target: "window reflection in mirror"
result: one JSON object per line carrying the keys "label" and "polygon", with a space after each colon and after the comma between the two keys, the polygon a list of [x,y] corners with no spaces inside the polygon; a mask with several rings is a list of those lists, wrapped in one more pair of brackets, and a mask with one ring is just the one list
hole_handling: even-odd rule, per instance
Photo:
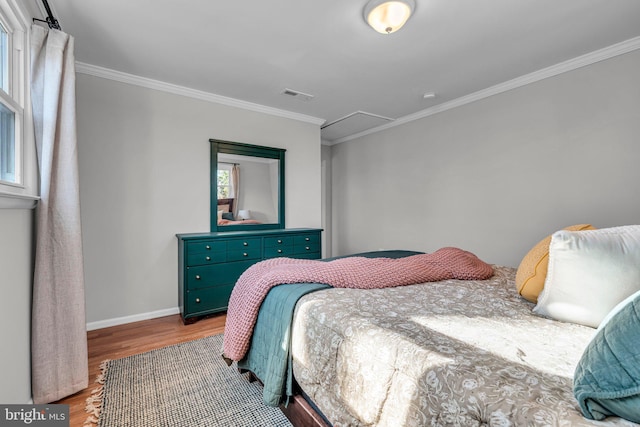
{"label": "window reflection in mirror", "polygon": [[220,217],[218,222],[218,226],[232,225],[267,224],[278,223],[279,192],[279,160],[275,159],[232,154],[218,153],[217,182],[218,212]]}

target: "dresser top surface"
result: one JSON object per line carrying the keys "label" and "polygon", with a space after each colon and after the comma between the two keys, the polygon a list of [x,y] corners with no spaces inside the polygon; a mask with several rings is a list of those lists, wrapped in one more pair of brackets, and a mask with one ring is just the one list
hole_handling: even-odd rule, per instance
{"label": "dresser top surface", "polygon": [[249,230],[221,232],[184,233],[176,234],[176,237],[180,240],[214,239],[240,237],[263,236],[290,234],[316,232],[322,232],[324,229],[316,228],[288,228],[286,229],[258,230],[253,231]]}

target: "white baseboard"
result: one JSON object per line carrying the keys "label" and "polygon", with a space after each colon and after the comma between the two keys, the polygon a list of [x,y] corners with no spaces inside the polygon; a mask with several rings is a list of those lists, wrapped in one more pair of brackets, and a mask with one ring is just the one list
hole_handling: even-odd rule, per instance
{"label": "white baseboard", "polygon": [[178,306],[173,308],[165,309],[156,311],[121,317],[115,318],[92,322],[88,322],[86,325],[87,331],[95,330],[139,321],[157,318],[181,313]]}

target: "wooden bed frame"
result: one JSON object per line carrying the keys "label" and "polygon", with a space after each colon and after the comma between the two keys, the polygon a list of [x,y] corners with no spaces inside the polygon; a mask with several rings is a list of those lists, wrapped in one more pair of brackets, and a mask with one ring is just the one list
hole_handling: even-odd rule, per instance
{"label": "wooden bed frame", "polygon": [[[294,382],[294,394],[287,405],[281,404],[279,407],[283,414],[287,417],[294,427],[332,427],[314,408],[303,396],[298,384]],[[241,372],[249,372],[249,381],[252,382],[256,381],[262,385],[262,381],[252,372],[238,369]]]}
{"label": "wooden bed frame", "polygon": [[235,198],[227,198],[225,199],[218,199],[217,201],[217,205],[219,206],[224,205],[228,205],[229,207],[228,213],[229,212],[233,213],[234,203]]}
{"label": "wooden bed frame", "polygon": [[280,405],[280,409],[293,425],[295,427],[333,427],[326,422],[322,416],[318,414],[312,406],[300,394],[296,394],[291,399],[289,403],[286,407],[284,405]]}

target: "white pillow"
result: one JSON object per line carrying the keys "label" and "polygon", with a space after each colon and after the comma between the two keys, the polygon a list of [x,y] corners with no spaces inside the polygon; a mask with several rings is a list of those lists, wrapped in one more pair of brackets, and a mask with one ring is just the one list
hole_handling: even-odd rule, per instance
{"label": "white pillow", "polygon": [[640,291],[637,291],[616,305],[605,317],[601,322],[598,327],[597,332],[604,328],[609,321],[618,313],[633,301],[640,296]]}
{"label": "white pillow", "polygon": [[560,230],[553,234],[549,249],[549,265],[543,290],[539,297],[533,312],[559,320],[593,327],[597,327],[610,311],[629,296],[640,290],[640,225],[632,225],[594,230],[574,231]]}

